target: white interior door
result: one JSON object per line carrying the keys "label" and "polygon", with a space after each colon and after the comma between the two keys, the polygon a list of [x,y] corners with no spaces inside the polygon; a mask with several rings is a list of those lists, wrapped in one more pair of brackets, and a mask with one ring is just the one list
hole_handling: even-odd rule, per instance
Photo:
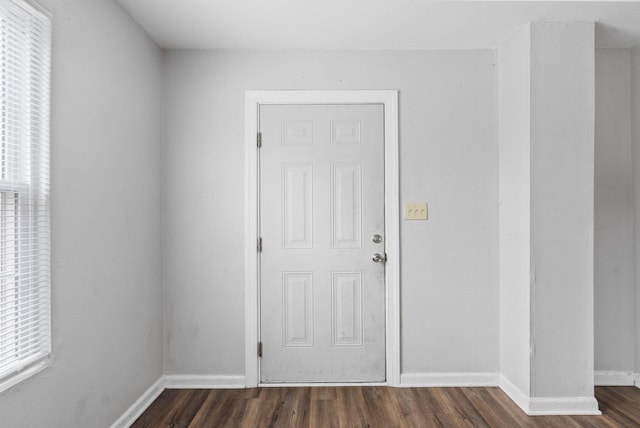
{"label": "white interior door", "polygon": [[[385,380],[384,167],[384,114],[382,104],[362,105],[261,105],[259,112],[259,129],[263,143],[259,153],[260,231],[262,250],[260,254],[260,340],[262,344],[261,383],[297,382],[377,382]],[[381,256],[377,262],[372,259],[375,253]]]}

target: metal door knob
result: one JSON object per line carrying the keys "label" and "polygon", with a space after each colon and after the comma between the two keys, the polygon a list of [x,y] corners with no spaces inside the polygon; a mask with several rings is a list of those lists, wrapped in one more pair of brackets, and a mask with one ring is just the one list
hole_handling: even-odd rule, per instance
{"label": "metal door knob", "polygon": [[372,260],[377,263],[384,263],[386,260],[386,256],[378,253],[374,253],[372,257]]}

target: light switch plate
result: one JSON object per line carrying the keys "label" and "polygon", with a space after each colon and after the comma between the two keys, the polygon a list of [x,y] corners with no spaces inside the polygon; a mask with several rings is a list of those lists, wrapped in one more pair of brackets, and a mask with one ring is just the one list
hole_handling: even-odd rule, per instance
{"label": "light switch plate", "polygon": [[426,202],[408,202],[404,204],[404,220],[428,220],[428,207]]}

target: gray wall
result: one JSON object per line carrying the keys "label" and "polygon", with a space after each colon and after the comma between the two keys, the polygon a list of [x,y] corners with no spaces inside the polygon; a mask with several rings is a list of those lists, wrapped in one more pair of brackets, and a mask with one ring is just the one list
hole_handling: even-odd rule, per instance
{"label": "gray wall", "polygon": [[587,406],[595,405],[593,398],[593,258],[594,226],[593,220],[594,174],[594,24],[590,22],[539,22],[531,24],[500,49],[500,191],[501,373],[506,381],[504,386],[523,401],[532,396],[531,411],[537,411],[540,397],[580,397]]}
{"label": "gray wall", "polygon": [[532,334],[534,346],[532,353],[532,395],[536,397],[593,397],[594,361],[594,277],[594,176],[595,54],[593,22],[539,22],[531,25],[531,171],[532,289]]}
{"label": "gray wall", "polygon": [[367,51],[169,51],[166,56],[166,105],[165,190],[166,373],[173,374],[243,375],[244,371],[243,216],[243,158],[244,90],[251,89],[396,89],[400,90],[400,141],[401,201],[429,201],[430,219],[426,222],[401,222],[402,315],[402,373],[497,372],[499,361],[498,238],[497,196],[498,186],[496,61],[494,51],[409,51],[403,52]]}
{"label": "gray wall", "polygon": [[636,384],[640,386],[640,351],[640,120],[637,119],[640,112],[640,46],[636,46],[631,53],[631,86],[632,100],[631,98],[632,136],[633,168],[634,198],[634,220],[635,242],[634,252],[635,272],[635,300],[636,304],[635,311],[635,338],[636,348],[635,358]]}
{"label": "gray wall", "polygon": [[499,126],[500,130],[499,147],[499,167],[500,171],[499,188],[500,301],[500,372],[503,377],[525,395],[530,395],[531,302],[530,298],[531,216],[530,186],[531,182],[530,145],[530,79],[531,34],[529,25],[525,27],[498,50],[499,75]]}
{"label": "gray wall", "polygon": [[596,49],[596,103],[595,192],[595,370],[634,372],[635,317],[634,264],[633,176],[632,171],[630,49]]}
{"label": "gray wall", "polygon": [[114,422],[163,372],[161,261],[161,118],[162,94],[161,51],[113,0],[78,1],[43,0],[42,4],[54,14],[52,89],[52,285],[53,351],[51,367],[0,395],[0,425],[18,427],[105,427]]}

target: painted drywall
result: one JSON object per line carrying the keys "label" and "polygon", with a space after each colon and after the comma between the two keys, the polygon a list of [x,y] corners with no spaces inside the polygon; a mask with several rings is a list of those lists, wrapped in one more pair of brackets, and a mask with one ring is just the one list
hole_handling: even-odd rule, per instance
{"label": "painted drywall", "polygon": [[204,49],[223,48],[276,49],[290,48],[311,49],[490,49],[501,45],[524,23],[544,18],[563,20],[577,19],[606,22],[598,29],[598,47],[616,47],[629,46],[640,41],[640,29],[637,18],[640,14],[640,5],[633,1],[580,1],[494,1],[428,1],[354,0],[347,2],[336,0],[306,0],[302,3],[292,0],[271,0],[267,2],[251,2],[232,0],[203,1],[199,0],[119,0],[141,24],[162,46],[170,48]]}
{"label": "painted drywall", "polygon": [[593,331],[594,205],[594,100],[595,73],[594,22],[540,22],[531,24],[531,212],[533,280],[532,331],[534,344],[532,374],[532,397],[593,397],[594,365]]}
{"label": "painted drywall", "polygon": [[[635,273],[635,367],[636,374],[640,374],[640,120],[637,120],[640,114],[640,45],[631,50],[631,104],[632,144],[634,203],[634,228],[635,244],[634,251]],[[640,376],[636,375],[636,385],[640,387]]]}
{"label": "painted drywall", "polygon": [[0,395],[0,425],[16,427],[108,427],[163,374],[161,259],[161,193],[162,53],[115,1],[107,0],[41,0],[42,5],[52,12],[54,21],[53,46],[51,126],[52,238],[52,288],[53,352],[49,368]]}
{"label": "painted drywall", "polygon": [[526,26],[498,50],[499,114],[500,139],[499,144],[499,201],[500,291],[500,372],[503,377],[527,397],[530,393],[530,249],[531,244],[530,227],[530,39],[530,25]]}
{"label": "painted drywall", "polygon": [[634,268],[634,237],[631,126],[630,49],[596,49],[595,110],[595,232],[594,273],[595,303],[595,371],[634,372],[635,337]]}
{"label": "painted drywall", "polygon": [[497,94],[495,52],[487,51],[170,51],[166,53],[165,242],[166,330],[166,370],[167,374],[236,375],[244,374],[243,171],[244,90],[253,89],[398,89],[400,93],[400,157],[402,201],[428,201],[429,221],[401,222],[402,372],[407,373],[438,373],[497,372],[499,361],[498,217],[497,204],[498,178]]}

